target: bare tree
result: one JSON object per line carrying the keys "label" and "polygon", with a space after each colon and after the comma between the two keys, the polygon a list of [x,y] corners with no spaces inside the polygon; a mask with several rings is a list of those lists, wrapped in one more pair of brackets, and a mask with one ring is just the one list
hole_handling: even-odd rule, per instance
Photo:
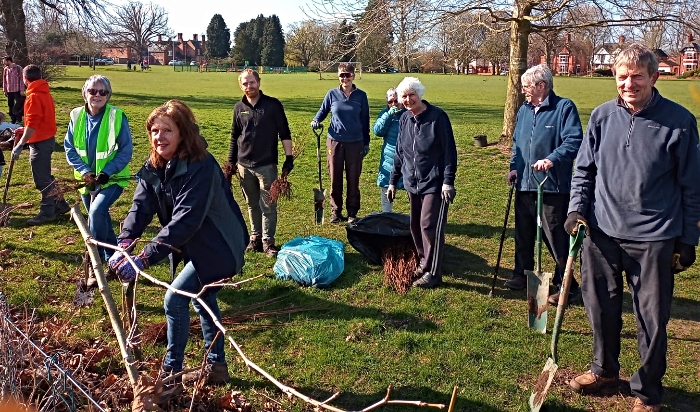
{"label": "bare tree", "polygon": [[[419,26],[410,39],[415,42],[419,41],[419,37],[435,29],[440,22],[452,16],[477,11],[489,14],[493,22],[509,25],[509,75],[501,140],[507,142],[512,138],[517,112],[523,100],[520,88],[520,76],[527,68],[527,59],[530,34],[590,27],[635,27],[645,23],[658,21],[669,22],[696,29],[697,25],[695,20],[689,20],[686,11],[699,8],[697,1],[665,0],[497,0],[491,1],[479,0],[416,0],[418,4],[405,13],[419,11]],[[316,0],[316,12],[322,13],[332,11],[330,15],[358,13],[365,2],[358,0]],[[571,20],[554,18],[583,5],[588,5],[600,9],[600,14],[589,16],[591,19]],[[384,0],[396,8],[401,7],[394,4],[394,0]],[[415,0],[406,0],[398,4],[410,4]],[[359,33],[361,38],[367,33]]]}
{"label": "bare tree", "polygon": [[102,29],[111,44],[116,47],[132,48],[138,52],[139,56],[143,56],[152,40],[159,34],[168,33],[168,16],[166,11],[159,5],[152,3],[145,4],[137,1],[133,1],[115,8],[111,19],[106,19]]}

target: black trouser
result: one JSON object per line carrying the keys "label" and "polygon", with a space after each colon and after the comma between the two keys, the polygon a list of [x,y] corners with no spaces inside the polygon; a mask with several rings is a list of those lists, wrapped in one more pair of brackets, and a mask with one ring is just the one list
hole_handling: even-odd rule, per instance
{"label": "black trouser", "polygon": [[327,143],[328,154],[327,158],[331,183],[330,197],[333,215],[340,216],[343,208],[343,172],[345,172],[345,178],[347,185],[347,190],[346,207],[348,216],[356,217],[360,207],[360,191],[359,187],[360,177],[362,171],[363,151],[364,146],[362,141],[350,142],[339,142],[332,139],[328,138]]}
{"label": "black trouser", "polygon": [[16,104],[21,98],[21,94],[18,90],[18,92],[7,92],[7,97],[9,112],[11,119],[11,123],[15,123],[22,118],[21,114],[18,119],[16,108]]}
{"label": "black trouser", "polygon": [[652,405],[660,404],[663,396],[662,379],[666,369],[667,333],[666,329],[670,316],[674,279],[671,267],[675,239],[649,242],[630,241],[612,238],[595,229],[590,229],[590,236],[584,240],[581,259],[582,291],[586,310],[593,332],[593,350],[595,359],[591,366],[591,372],[606,377],[615,377],[619,375],[620,334],[622,329],[623,271],[632,297],[632,305],[637,324],[638,349],[641,359],[641,366],[631,378],[630,383],[632,394],[641,399],[645,404]]}
{"label": "black trouser", "polygon": [[443,205],[443,201],[440,192],[420,195],[408,192],[410,208],[410,231],[418,254],[419,264],[425,271],[429,271],[435,276],[442,277],[441,267],[445,238],[445,226],[447,219],[448,204],[444,204],[444,210],[443,219],[441,225],[443,229],[440,234],[439,239],[436,239],[436,233],[439,220],[440,209]]}
{"label": "black trouser", "polygon": [[[562,194],[556,193],[544,193],[543,197],[542,214],[542,238],[546,246],[556,263],[556,269],[554,274],[553,283],[557,286],[561,286],[568,256],[569,237],[564,228],[570,195],[568,193]],[[537,225],[537,193],[517,191],[515,201],[515,267],[513,271],[515,275],[525,276],[524,270],[534,270],[535,262],[534,253]],[[570,288],[575,289],[580,286],[574,277]]]}

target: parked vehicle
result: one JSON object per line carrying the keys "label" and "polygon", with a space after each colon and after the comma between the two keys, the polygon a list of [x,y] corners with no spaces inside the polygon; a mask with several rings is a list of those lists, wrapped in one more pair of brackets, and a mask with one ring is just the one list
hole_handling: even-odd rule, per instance
{"label": "parked vehicle", "polygon": [[190,65],[193,66],[198,66],[199,64],[198,62],[193,60],[194,61],[191,61]]}
{"label": "parked vehicle", "polygon": [[172,60],[168,62],[168,65],[175,66],[184,65],[184,62],[182,61],[176,60]]}

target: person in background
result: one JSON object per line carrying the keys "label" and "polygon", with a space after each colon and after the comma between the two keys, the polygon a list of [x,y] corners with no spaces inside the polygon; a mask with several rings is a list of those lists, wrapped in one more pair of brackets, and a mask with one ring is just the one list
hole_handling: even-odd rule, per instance
{"label": "person in background", "polygon": [[[399,131],[399,120],[402,114],[406,111],[399,99],[395,88],[390,88],[386,93],[387,106],[381,110],[373,126],[373,131],[375,135],[383,138],[383,142],[379,165],[379,170],[377,182],[381,192],[380,197],[383,212],[390,212],[393,210],[392,203],[386,198],[386,193],[389,183],[389,179],[393,166],[396,149],[396,144]],[[403,189],[403,180],[398,180],[396,189]]]}
{"label": "person in background", "polygon": [[404,186],[408,193],[410,209],[410,229],[419,260],[415,274],[416,279],[412,285],[421,288],[433,288],[442,284],[442,254],[444,247],[444,228],[447,221],[448,204],[454,200],[456,194],[454,184],[457,168],[457,154],[454,136],[449,118],[444,111],[422,99],[426,89],[416,77],[406,77],[396,88],[399,98],[408,112],[401,115],[394,163],[387,190],[387,197],[390,202],[394,201],[398,179],[402,177]]}
{"label": "person in background", "polygon": [[[514,133],[510,169],[506,179],[508,184],[516,184],[515,209],[515,266],[511,278],[504,285],[513,290],[524,290],[527,285],[526,270],[533,271],[535,266],[534,253],[538,218],[537,213],[537,197],[538,181],[548,178],[543,186],[542,222],[543,240],[556,262],[556,268],[553,280],[554,285],[561,288],[568,255],[569,237],[563,229],[570,193],[573,162],[581,144],[583,133],[577,108],[570,99],[559,97],[553,90],[553,76],[549,68],[543,64],[529,68],[521,77],[522,90],[526,100],[518,111]],[[580,304],[582,299],[578,282],[573,278],[568,298],[569,304]],[[559,291],[548,298],[551,305],[558,305]]]}
{"label": "person in background", "polygon": [[[284,108],[279,100],[264,94],[260,89],[260,78],[258,72],[249,68],[242,71],[238,78],[239,86],[245,95],[235,104],[233,116],[228,161],[229,167],[225,167],[227,180],[231,182],[233,172],[237,172],[241,179],[240,183],[247,206],[251,229],[250,243],[246,250],[265,253],[270,257],[276,257],[279,249],[275,244],[275,237],[277,225],[277,204],[268,199],[271,185],[277,178],[278,152],[278,141],[281,141],[285,155],[282,172],[285,175],[292,171],[294,164],[291,135]],[[237,170],[232,166],[237,164]]]}
{"label": "person in background", "polygon": [[632,412],[656,412],[661,410],[663,391],[662,381],[667,365],[667,325],[670,319],[674,285],[674,274],[694,264],[700,233],[700,152],[696,117],[682,106],[663,97],[654,86],[659,76],[657,56],[639,43],[629,45],[616,56],[612,68],[619,96],[593,109],[584,140],[576,159],[565,229],[572,235],[577,232],[579,224],[584,224],[588,233],[582,246],[581,267],[583,298],[593,333],[593,360],[590,370],[572,379],[569,385],[576,391],[592,395],[619,383],[624,280],[628,285],[637,326],[637,346],[641,360],[640,368],[631,376],[629,385],[635,400]]}
{"label": "person in background", "polygon": [[[98,241],[116,245],[116,238],[109,209],[118,198],[129,183],[131,175],[129,165],[133,151],[131,132],[126,114],[120,109],[108,103],[112,95],[111,83],[107,77],[100,75],[92,75],[85,82],[82,88],[82,95],[85,105],[72,109],[64,144],[66,158],[69,164],[74,170],[74,177],[86,183],[85,187],[79,190],[84,205],[88,213],[89,228],[92,235]],[[105,263],[112,255],[112,251],[99,247],[100,256]],[[94,275],[88,277],[87,286],[94,288],[97,284]]]}
{"label": "person in background", "polygon": [[19,124],[7,122],[7,114],[3,112],[0,112],[0,132],[5,131],[3,130],[9,129],[14,130],[22,126],[19,125]]}
{"label": "person in background", "polygon": [[22,67],[14,63],[11,56],[5,56],[4,59],[3,80],[2,84],[4,93],[7,98],[9,111],[12,123],[18,123],[22,121],[22,116],[16,108],[17,104],[25,93],[26,86],[23,80],[23,76]]}
{"label": "person in background", "polygon": [[23,79],[27,85],[25,107],[25,125],[23,129],[23,134],[12,150],[12,159],[17,161],[26,143],[30,149],[30,163],[35,186],[41,193],[40,211],[37,215],[27,220],[27,225],[39,225],[54,221],[57,216],[68,212],[71,208],[62,197],[50,196],[55,187],[54,178],[51,173],[51,157],[55,144],[55,134],[57,130],[55,115],[55,107],[53,98],[50,93],[48,82],[42,78],[41,69],[35,65],[28,65],[23,70]]}
{"label": "person in background", "polygon": [[[130,256],[141,271],[163,260],[177,249],[184,258],[184,266],[172,283],[173,288],[195,294],[201,292],[204,286],[233,276],[241,272],[244,262],[244,254],[249,238],[243,217],[219,164],[207,150],[204,138],[200,136],[194,115],[188,106],[178,100],[171,100],[154,109],[147,118],[146,127],[151,148],[148,159],[139,172],[140,178],[117,245],[125,249],[142,236],[156,214],[163,227],[141,253]],[[164,304],[167,327],[167,348],[159,377],[164,378],[182,371],[190,327],[189,305],[191,301],[200,318],[207,356],[204,377],[205,383],[220,384],[230,380],[224,352],[224,339],[222,335],[217,336],[218,329],[209,313],[196,301],[168,290],[165,295]],[[115,252],[109,260],[109,267],[123,281],[133,281],[138,273],[120,252]],[[199,373],[198,367],[195,373],[175,378],[166,384],[158,403],[163,404],[183,391],[182,380],[195,380]],[[217,300],[218,288],[210,288],[200,297],[220,322],[221,316]]]}
{"label": "person in background", "polygon": [[340,86],[328,91],[319,110],[310,124],[312,128],[317,129],[330,112],[332,115],[328,131],[327,145],[329,170],[331,185],[330,197],[332,210],[330,223],[339,223],[345,219],[342,214],[343,204],[343,172],[344,170],[347,186],[346,206],[348,223],[353,224],[357,219],[357,214],[360,208],[360,193],[359,184],[362,167],[363,158],[368,154],[370,146],[369,122],[369,107],[366,93],[356,87],[353,83],[355,76],[355,67],[350,63],[341,63],[338,67],[338,75]]}

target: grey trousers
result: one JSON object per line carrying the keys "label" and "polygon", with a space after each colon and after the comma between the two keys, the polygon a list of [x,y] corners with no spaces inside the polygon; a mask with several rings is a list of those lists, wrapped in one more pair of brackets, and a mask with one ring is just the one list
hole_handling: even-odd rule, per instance
{"label": "grey trousers", "polygon": [[276,232],[277,220],[277,213],[276,202],[269,202],[269,192],[271,184],[277,177],[277,165],[273,164],[252,168],[243,167],[239,163],[238,168],[238,172],[241,179],[241,185],[246,204],[248,208],[248,212],[251,228],[250,232],[251,238],[259,238],[262,234],[262,239],[269,240],[274,240]]}
{"label": "grey trousers", "polygon": [[55,137],[50,138],[36,143],[29,144],[30,152],[30,163],[33,179],[35,186],[41,193],[40,213],[49,216],[55,216],[56,198],[47,195],[55,188],[53,175],[51,173],[51,158],[55,144]]}
{"label": "grey trousers", "polygon": [[620,335],[622,329],[623,271],[632,297],[632,305],[637,324],[637,344],[642,364],[630,380],[631,393],[650,406],[660,404],[663,396],[662,379],[666,371],[667,333],[666,329],[670,316],[674,279],[671,267],[675,239],[650,242],[630,241],[612,238],[597,229],[590,229],[590,236],[584,240],[581,259],[582,291],[586,310],[593,332],[593,351],[595,360],[591,363],[591,372],[606,377],[617,377],[619,373]]}
{"label": "grey trousers", "polygon": [[408,193],[410,208],[410,231],[418,254],[419,264],[425,271],[431,271],[434,276],[442,277],[442,271],[441,266],[445,240],[445,227],[447,219],[448,204],[443,205],[445,208],[442,223],[443,230],[440,234],[439,238],[436,238],[436,230],[438,225],[440,208],[443,202],[440,192],[421,195]]}

